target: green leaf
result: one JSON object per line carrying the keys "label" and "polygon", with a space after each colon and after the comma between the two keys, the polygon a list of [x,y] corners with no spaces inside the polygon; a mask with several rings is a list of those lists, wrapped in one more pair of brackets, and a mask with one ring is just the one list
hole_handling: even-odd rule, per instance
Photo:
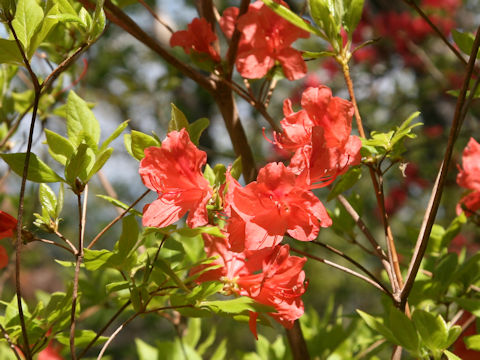
{"label": "green leaf", "polygon": [[37,29],[43,20],[44,14],[42,9],[35,0],[19,0],[17,4],[17,8],[12,25],[16,33],[19,40],[23,45],[25,53],[29,54],[34,52],[30,51],[36,49],[30,49],[31,41]]}
{"label": "green leaf", "polygon": [[429,312],[417,309],[412,313],[412,319],[424,343],[430,350],[434,351],[443,350],[448,348],[447,339],[448,341],[448,328],[446,323],[440,315],[435,316]]}
{"label": "green leaf", "polygon": [[[452,32],[452,36],[454,41],[461,51],[469,56],[471,53],[474,41],[475,38],[473,33],[465,32],[461,32],[453,28]],[[480,55],[477,55],[477,57],[480,56]]]}
{"label": "green leaf", "polygon": [[344,0],[344,6],[345,12],[343,18],[343,24],[347,33],[352,34],[356,28],[361,18],[364,4],[364,0]]}
{"label": "green leaf", "polygon": [[17,44],[14,40],[0,39],[0,64],[4,63],[12,65],[20,66],[24,66],[23,58],[22,57]]}
{"label": "green leaf", "polygon": [[399,344],[408,350],[415,353],[419,350],[419,341],[417,332],[415,327],[413,323],[404,313],[400,311],[395,308],[391,308],[389,316],[389,327],[396,339],[398,340]]}
{"label": "green leaf", "polygon": [[108,261],[114,254],[113,252],[105,249],[99,250],[84,249],[84,261],[86,269],[90,271],[95,271],[99,269],[109,267]]}
{"label": "green leaf", "polygon": [[468,349],[473,350],[480,351],[480,334],[476,334],[478,335],[475,335],[464,338],[464,342],[467,348]]}
{"label": "green leaf", "polygon": [[210,186],[214,186],[216,177],[215,178],[215,173],[208,163],[206,164],[203,175],[205,179],[209,182]]}
{"label": "green leaf", "polygon": [[212,326],[210,329],[209,335],[208,336],[205,340],[205,341],[200,344],[197,349],[197,351],[199,355],[203,355],[208,348],[214,343],[216,335],[216,327]]}
{"label": "green leaf", "polygon": [[233,178],[237,180],[239,179],[242,174],[242,161],[241,156],[240,156],[236,158],[231,167],[230,172]]}
{"label": "green leaf", "polygon": [[163,271],[182,289],[187,292],[191,292],[190,291],[183,282],[175,273],[172,269],[169,263],[161,258],[158,258],[156,262],[155,261],[155,266],[157,266]]}
{"label": "green leaf", "polygon": [[228,314],[238,314],[249,311],[253,311],[270,312],[275,310],[272,307],[260,304],[256,302],[251,298],[244,296],[233,299],[222,301],[205,301],[201,302],[201,306],[210,308],[213,312],[220,312]]}
{"label": "green leaf", "polygon": [[396,344],[398,342],[397,340],[390,329],[385,326],[382,319],[376,318],[362,311],[357,309],[357,312],[369,327],[381,334],[385,339],[391,342]]}
{"label": "green leaf", "polygon": [[75,152],[75,148],[69,140],[54,132],[47,129],[45,129],[46,141],[50,155],[57,161],[63,165],[67,164],[67,160],[71,158]]}
{"label": "green leaf", "polygon": [[121,235],[119,239],[118,246],[119,255],[125,258],[133,248],[137,242],[139,230],[137,221],[136,220],[135,215],[128,215],[122,219],[122,231]]}
{"label": "green leaf", "polygon": [[343,14],[343,6],[340,8],[340,2],[336,0],[309,0],[308,2],[310,13],[315,23],[323,30],[326,35],[326,40],[330,42],[334,48],[337,44],[336,39],[340,33],[341,25],[341,21]]}
{"label": "green leaf", "polygon": [[75,181],[77,177],[84,181],[87,179],[87,175],[93,167],[95,159],[95,155],[90,147],[86,143],[81,143],[78,147],[77,151],[69,160],[66,165],[65,172],[65,176],[68,184],[74,187]]}
{"label": "green leaf", "polygon": [[131,150],[134,157],[138,160],[142,160],[145,156],[144,151],[147,148],[153,146],[162,146],[155,138],[151,136],[138,131],[132,130],[131,135]]}
{"label": "green leaf", "polygon": [[210,122],[208,118],[201,118],[188,125],[187,130],[189,134],[191,140],[194,144],[198,146],[200,137],[204,130],[208,127]]}
{"label": "green leaf", "polygon": [[60,215],[63,208],[64,200],[64,186],[62,181],[60,184],[60,186],[57,199],[57,205],[56,209],[55,218],[58,218]]}
{"label": "green leaf", "polygon": [[[113,205],[118,207],[124,210],[126,210],[130,207],[128,205],[116,199],[109,196],[103,195],[95,195],[98,197],[107,201]],[[142,213],[141,213],[133,208],[129,210],[129,212],[137,216],[142,216]]]}
{"label": "green leaf", "polygon": [[95,157],[95,161],[85,180],[87,183],[91,178],[91,177],[101,170],[101,169],[105,164],[108,160],[113,152],[113,148],[108,148],[104,150],[98,153],[99,154]]}
{"label": "green leaf", "polygon": [[153,360],[158,358],[159,354],[158,355],[158,350],[154,347],[148,344],[142,340],[138,338],[135,338],[135,342],[137,353],[139,357],[139,360]]}
{"label": "green leaf", "polygon": [[293,12],[289,9],[280,4],[275,2],[272,0],[262,0],[266,5],[272,9],[275,13],[291,23],[296,26],[308,32],[324,38],[324,36],[319,29],[311,25],[302,18]]}
{"label": "green leaf", "polygon": [[51,218],[56,218],[56,214],[57,202],[56,195],[48,185],[41,183],[39,187],[39,199],[42,206],[42,208],[46,209],[46,210],[48,214]]}
{"label": "green leaf", "polygon": [[[97,335],[94,331],[90,330],[75,330],[75,345],[79,347],[83,347],[89,344]],[[65,332],[57,335],[56,340],[63,345],[69,346],[70,342],[70,336],[69,332]],[[96,340],[96,344],[100,344],[108,340],[109,337],[101,336]]]}
{"label": "green leaf", "polygon": [[337,196],[342,193],[354,186],[361,177],[362,175],[362,171],[360,167],[351,167],[345,174],[341,176],[340,181],[336,182],[336,183],[328,196],[327,201],[329,201]]}
{"label": "green leaf", "polygon": [[99,152],[101,152],[105,150],[109,146],[111,142],[117,138],[124,130],[128,125],[129,121],[130,120],[125,120],[127,121],[122,122],[116,129],[102,144],[99,150]]}
{"label": "green leaf", "polygon": [[171,104],[171,119],[168,125],[168,132],[175,131],[179,131],[184,128],[188,129],[189,125],[188,121],[183,112],[179,109],[172,103]]}
{"label": "green leaf", "polygon": [[31,44],[32,44],[29,50],[29,57],[33,56],[35,51],[42,43],[48,35],[57,24],[59,20],[54,17],[59,14],[58,5],[54,4],[48,11],[44,18],[40,27],[35,33],[32,39]]}
{"label": "green leaf", "polygon": [[447,357],[448,360],[462,360],[461,358],[451,352],[447,350],[445,350],[444,353]]}
{"label": "green leaf", "polygon": [[[54,172],[50,167],[38,158],[35,154],[31,153],[29,162],[27,180],[40,183],[44,182],[47,183],[55,182],[64,181],[61,177]],[[22,176],[26,157],[26,153],[14,153],[10,154],[0,154],[2,158],[10,167],[17,175]]]}
{"label": "green leaf", "polygon": [[100,136],[100,126],[93,113],[86,102],[77,95],[74,91],[70,91],[67,101],[66,113],[67,129],[68,137],[75,147],[79,146],[82,141],[85,140],[89,147],[96,151]]}
{"label": "green leaf", "polygon": [[128,289],[130,286],[130,281],[126,280],[124,281],[112,282],[107,284],[106,286],[106,290],[108,294],[122,290]]}

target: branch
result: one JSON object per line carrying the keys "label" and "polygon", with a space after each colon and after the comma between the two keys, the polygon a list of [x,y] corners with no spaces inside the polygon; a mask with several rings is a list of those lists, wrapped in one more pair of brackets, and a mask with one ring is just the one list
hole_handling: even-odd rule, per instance
{"label": "branch", "polygon": [[451,160],[454,145],[462,123],[467,111],[462,111],[464,106],[467,91],[472,74],[480,44],[480,27],[479,27],[473,44],[463,85],[457,100],[454,117],[450,131],[446,150],[432,192],[416,243],[414,253],[410,262],[406,280],[400,295],[401,305],[404,306],[407,300],[426,250],[433,225],[440,202],[448,171],[449,164]]}
{"label": "branch", "polygon": [[308,253],[292,247],[289,249],[294,252],[302,255],[325,264],[337,269],[361,279],[377,288],[391,297],[390,292],[385,292],[384,288],[379,284],[371,279],[355,271],[343,266],[328,260],[312,255]]}
{"label": "branch", "polygon": [[355,266],[366,274],[366,275],[380,286],[382,287],[382,289],[392,297],[392,295],[388,289],[380,282],[380,280],[367,269],[353,258],[339,250],[327,244],[322,243],[314,240],[310,242],[314,244],[322,247],[330,251],[343,258]]}
{"label": "branch", "polygon": [[70,331],[70,351],[72,360],[76,360],[75,345],[76,312],[78,295],[78,287],[80,268],[81,263],[83,259],[84,239],[85,226],[86,216],[86,212],[88,197],[88,184],[86,184],[84,190],[84,202],[82,208],[81,193],[77,193],[77,203],[79,214],[79,229],[78,250],[76,254],[75,253],[76,258],[75,273],[74,278],[72,300],[71,314]]}
{"label": "branch", "polygon": [[15,269],[15,283],[19,316],[24,344],[24,353],[27,360],[31,360],[32,356],[28,338],[27,330],[23,311],[22,298],[22,294],[20,278],[20,267],[22,240],[21,236],[22,232],[22,224],[24,208],[24,200],[27,177],[33,139],[34,128],[41,94],[41,86],[35,74],[31,68],[22,46],[12,25],[11,21],[8,21],[7,24],[12,33],[18,48],[21,54],[34,86],[34,100],[32,116],[30,126],[24,165],[21,184],[19,200],[19,205],[17,219],[17,233],[15,247],[16,252]]}

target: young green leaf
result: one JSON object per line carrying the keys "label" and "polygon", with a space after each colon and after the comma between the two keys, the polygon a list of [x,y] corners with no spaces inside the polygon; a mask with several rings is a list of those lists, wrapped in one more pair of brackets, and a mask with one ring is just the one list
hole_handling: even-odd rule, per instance
{"label": "young green leaf", "polygon": [[189,125],[188,121],[186,117],[183,112],[179,109],[172,103],[171,104],[171,119],[168,125],[168,132],[175,131],[179,131],[184,128],[188,129]]}
{"label": "young green leaf", "polygon": [[100,137],[100,127],[98,122],[86,102],[77,95],[74,91],[70,91],[67,101],[66,113],[67,131],[69,139],[73,144],[75,146],[79,146],[82,141],[85,140],[89,147],[96,151]]}
{"label": "young green leaf", "polygon": [[46,141],[50,155],[57,161],[64,166],[66,164],[67,160],[71,158],[75,152],[75,148],[69,140],[54,132],[47,129],[45,129]]}
{"label": "young green leaf", "polygon": [[208,118],[201,118],[188,125],[187,130],[189,134],[191,140],[194,144],[198,146],[200,137],[204,130],[208,127],[210,122]]}
{"label": "young green leaf", "polygon": [[84,181],[87,179],[87,175],[93,167],[95,160],[95,155],[90,147],[86,143],[81,143],[78,147],[77,151],[69,160],[66,165],[65,171],[65,175],[67,183],[73,187],[75,183],[77,177]]}
{"label": "young green leaf", "polygon": [[114,140],[122,133],[124,129],[128,126],[129,120],[125,120],[127,121],[122,122],[102,144],[100,148],[99,147],[99,152],[101,152],[107,148],[113,140]]}
{"label": "young green leaf", "polygon": [[[44,182],[47,183],[55,182],[64,181],[61,177],[54,172],[50,167],[38,158],[35,154],[31,153],[29,162],[27,180],[40,183]],[[22,176],[26,157],[26,153],[14,153],[10,154],[0,154],[0,156],[10,167],[17,175]]]}
{"label": "young green leaf", "polygon": [[262,0],[266,5],[272,9],[275,13],[296,26],[306,31],[321,37],[324,38],[324,36],[319,29],[311,25],[299,16],[289,9],[278,3],[272,0]]}
{"label": "young green leaf", "polygon": [[154,146],[162,146],[155,138],[151,136],[138,131],[132,130],[131,135],[131,150],[133,155],[137,160],[141,160],[145,157],[144,150],[149,147]]}
{"label": "young green leaf", "polygon": [[394,336],[398,340],[398,344],[402,346],[411,352],[415,354],[418,352],[419,346],[419,340],[418,336],[417,331],[413,323],[404,313],[400,311],[395,308],[391,308],[389,316],[389,327]]}
{"label": "young green leaf", "polygon": [[108,148],[104,150],[98,153],[99,154],[95,157],[95,161],[85,180],[87,183],[92,177],[92,176],[96,174],[103,167],[110,157],[113,152],[113,148]]}
{"label": "young green leaf", "polygon": [[455,43],[462,52],[468,55],[470,55],[473,46],[474,40],[474,34],[469,32],[461,32],[453,28],[452,32],[452,36]]}
{"label": "young green leaf", "polygon": [[478,334],[476,335],[470,336],[465,338],[464,341],[467,348],[468,349],[478,351],[480,351],[480,334]]}
{"label": "young green leaf", "polygon": [[[95,195],[98,197],[107,201],[113,205],[118,207],[124,210],[128,209],[129,207],[128,205],[116,199],[109,196],[103,195]],[[142,216],[142,213],[141,213],[136,210],[132,208],[132,209],[129,210],[130,213],[140,217]]]}
{"label": "young green leaf", "polygon": [[446,323],[440,315],[435,316],[429,312],[417,309],[412,313],[412,319],[420,335],[424,344],[433,352],[441,352],[448,347],[447,343],[448,337],[448,328]]}
{"label": "young green leaf", "polygon": [[356,184],[356,182],[360,179],[362,175],[362,171],[360,167],[351,167],[345,174],[341,176],[340,180],[336,183],[328,196],[327,201],[329,201],[337,196],[342,193],[349,189]]}
{"label": "young green leaf", "polygon": [[48,215],[52,218],[56,218],[57,200],[55,193],[53,191],[48,185],[41,183],[39,187],[39,198],[42,208],[43,208],[47,211]]}
{"label": "young green leaf", "polygon": [[364,0],[344,0],[344,7],[345,11],[343,17],[343,24],[345,29],[351,36],[355,30],[361,18],[364,4]]}
{"label": "young green leaf", "polygon": [[128,215],[122,219],[122,231],[121,235],[119,239],[118,246],[119,255],[125,258],[133,248],[137,242],[139,230],[137,221],[136,220],[135,215]]}
{"label": "young green leaf", "polygon": [[19,50],[18,46],[14,40],[0,39],[0,64],[7,64],[19,66],[24,66],[24,62]]}
{"label": "young green leaf", "polygon": [[12,25],[20,42],[22,43],[25,53],[30,54],[31,41],[34,35],[41,23],[44,17],[44,14],[42,9],[35,0],[18,0],[17,7],[14,19]]}

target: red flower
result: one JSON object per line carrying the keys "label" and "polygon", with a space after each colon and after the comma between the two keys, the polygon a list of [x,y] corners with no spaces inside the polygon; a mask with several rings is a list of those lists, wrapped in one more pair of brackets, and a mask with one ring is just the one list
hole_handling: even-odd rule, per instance
{"label": "red flower", "polygon": [[17,224],[17,220],[6,212],[0,210],[0,239],[8,237],[13,237]]}
{"label": "red flower", "polygon": [[265,229],[270,236],[283,236],[287,231],[293,238],[304,241],[309,241],[315,239],[319,230],[319,226],[326,227],[330,226],[332,222],[322,203],[312,192],[307,189],[306,184],[299,183],[297,176],[282,163],[269,163],[264,168],[260,169],[257,180],[249,184],[244,188],[237,188],[233,195],[233,206],[245,222],[252,222]]}
{"label": "red flower", "polygon": [[296,151],[288,167],[296,174],[304,174],[311,184],[327,180],[333,181],[335,177],[347,171],[349,166],[358,164],[361,158],[360,154],[361,142],[359,138],[351,135],[351,121],[353,114],[353,105],[348,101],[337,97],[333,97],[330,89],[325,86],[307,88],[303,93],[301,103],[303,109],[297,112],[293,112],[291,101],[287,99],[284,103],[284,110],[285,118],[280,122],[283,130],[282,134],[275,134],[275,143],[281,148]]}
{"label": "red flower", "polygon": [[467,216],[473,215],[476,211],[480,209],[480,144],[476,142],[473,138],[470,138],[466,148],[463,150],[462,163],[463,168],[459,168],[459,172],[457,176],[457,184],[460,186],[473,191],[462,198],[457,206],[457,213],[460,214],[463,210]]}
{"label": "red flower", "polygon": [[[287,79],[294,80],[301,78],[306,74],[307,68],[300,51],[293,49],[290,45],[299,38],[308,38],[310,34],[292,24],[278,15],[261,1],[257,1],[250,5],[248,12],[240,17],[236,22],[238,30],[242,32],[237,54],[236,65],[239,72],[243,77],[252,79],[263,78],[274,65],[277,60],[280,64]],[[220,23],[225,34],[230,37],[233,32],[234,23],[238,15],[238,8],[229,8],[225,12]],[[275,1],[287,7],[286,3],[280,0]]]}
{"label": "red flower", "polygon": [[173,34],[170,39],[170,47],[179,46],[183,47],[185,53],[190,54],[191,50],[192,50],[198,53],[207,54],[210,58],[216,62],[220,62],[220,56],[211,44],[217,40],[217,36],[213,31],[210,24],[206,20],[205,18],[194,18],[190,24],[188,24],[187,30],[178,31]]}
{"label": "red flower", "polygon": [[[304,314],[304,307],[301,297],[305,292],[305,274],[302,268],[307,259],[289,255],[289,245],[282,246],[276,246],[273,250],[265,249],[262,251],[256,251],[252,256],[248,257],[247,265],[250,271],[250,275],[243,276],[239,276],[237,283],[240,288],[240,294],[248,296],[260,303],[274,307],[277,312],[268,314],[272,317],[286,328],[292,328],[294,321]],[[250,327],[255,336],[256,330],[255,323],[251,320]],[[257,273],[260,261],[262,272]],[[270,251],[266,257],[263,252]],[[253,315],[255,319],[257,315]]]}
{"label": "red flower", "polygon": [[[224,284],[224,293],[247,296],[262,304],[274,307],[276,312],[268,314],[287,328],[291,328],[294,321],[304,313],[304,306],[300,296],[305,292],[305,275],[302,269],[306,259],[289,255],[289,246],[285,245],[253,251],[245,251],[240,253],[229,251],[226,238],[208,236],[204,237],[208,256],[219,255],[215,263],[224,267],[209,271],[198,278],[199,282],[215,280],[221,280]],[[257,313],[251,312],[250,327],[253,334],[257,337],[256,324]],[[195,270],[203,270],[204,265]]]}
{"label": "red flower", "polygon": [[462,159],[462,165],[463,169],[459,168],[460,172],[457,176],[457,182],[459,186],[472,190],[480,191],[480,144],[476,142],[473,138],[470,138],[466,148],[464,149]]}
{"label": "red flower", "polygon": [[143,226],[165,227],[173,223],[189,212],[187,223],[190,227],[205,225],[208,221],[206,205],[212,195],[212,191],[207,180],[202,175],[201,168],[206,162],[206,153],[200,150],[192,143],[186,130],[182,128],[181,132],[174,131],[169,133],[161,147],[152,147],[145,149],[145,155],[140,164],[139,172],[145,186],[157,192],[159,196],[157,200],[144,207]]}

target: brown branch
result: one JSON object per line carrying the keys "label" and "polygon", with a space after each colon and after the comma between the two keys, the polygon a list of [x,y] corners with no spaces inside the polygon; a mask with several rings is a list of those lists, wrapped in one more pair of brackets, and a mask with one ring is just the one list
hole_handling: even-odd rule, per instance
{"label": "brown branch", "polygon": [[378,257],[385,260],[387,257],[385,253],[365,224],[356,211],[349,202],[344,196],[340,194],[337,197],[339,201],[348,213],[352,218],[358,227],[365,236],[372,246],[374,250]]}
{"label": "brown branch", "polygon": [[348,255],[341,251],[327,244],[317,241],[316,242],[315,240],[310,242],[316,245],[320,246],[326,249],[343,258],[355,266],[363,272],[371,279],[379,285],[387,294],[391,294],[388,296],[392,297],[392,295],[389,290],[385,287],[377,277],[362,265],[354,259]]}
{"label": "brown branch", "polygon": [[462,111],[464,106],[467,91],[472,74],[480,44],[480,26],[477,30],[475,39],[472,48],[463,85],[457,100],[454,117],[450,131],[448,141],[443,160],[438,173],[421,227],[417,240],[412,258],[409,265],[406,281],[400,295],[401,305],[404,306],[406,302],[414,282],[427,247],[432,227],[434,223],[446,180],[449,164],[451,160],[454,145],[456,141],[459,130],[466,112]]}
{"label": "brown branch", "polygon": [[130,206],[114,219],[97,234],[97,235],[91,242],[87,247],[87,249],[91,249],[100,238],[106,232],[116,223],[124,217],[131,209],[147,195],[150,191],[151,190],[146,190],[142,195],[133,202]]}
{"label": "brown branch", "polygon": [[76,253],[72,249],[68,247],[51,240],[40,238],[35,238],[34,241],[38,241],[44,243],[56,246],[64,249],[74,255]]}
{"label": "brown branch", "polygon": [[70,333],[70,351],[72,360],[76,360],[75,345],[76,312],[78,296],[78,287],[80,268],[83,258],[85,224],[86,220],[86,212],[88,197],[88,184],[86,184],[84,190],[84,198],[83,207],[82,204],[81,193],[77,193],[77,203],[79,214],[79,227],[78,250],[76,254],[76,261],[74,279],[73,285],[72,304],[71,310]]}
{"label": "brown branch", "polygon": [[17,233],[15,247],[16,254],[15,267],[15,284],[17,299],[17,304],[22,332],[22,336],[24,343],[24,353],[27,360],[31,360],[32,356],[28,338],[28,335],[23,311],[22,296],[22,292],[20,278],[20,268],[22,241],[21,235],[22,233],[22,226],[24,207],[24,201],[27,177],[33,139],[33,135],[38,107],[41,94],[41,86],[36,75],[32,70],[22,46],[12,25],[11,21],[8,21],[7,24],[12,33],[18,48],[21,54],[34,86],[34,100],[32,116],[30,126],[24,165],[21,184],[17,220]]}
{"label": "brown branch", "polygon": [[301,328],[299,320],[298,319],[294,321],[293,329],[286,329],[287,339],[289,343],[292,354],[294,360],[309,360],[310,356]]}
{"label": "brown branch", "polygon": [[74,255],[75,254],[79,251],[77,249],[73,244],[73,243],[57,230],[55,230],[54,233],[57,236],[66,243],[68,244],[73,251]]}
{"label": "brown branch", "polygon": [[[388,261],[393,269],[391,272],[391,283],[395,294],[402,288],[403,284],[402,276],[399,264],[398,257],[393,236],[385,208],[383,187],[381,177],[378,180],[377,176],[372,167],[369,167],[369,171],[376,197],[378,207],[382,216],[382,219],[387,246]],[[354,108],[354,112],[358,130],[361,137],[365,138],[365,134],[361,118],[358,107],[348,64],[348,60],[345,56],[336,58],[337,62],[341,65],[343,73],[350,97]],[[396,301],[398,304],[399,300],[398,295]]]}

